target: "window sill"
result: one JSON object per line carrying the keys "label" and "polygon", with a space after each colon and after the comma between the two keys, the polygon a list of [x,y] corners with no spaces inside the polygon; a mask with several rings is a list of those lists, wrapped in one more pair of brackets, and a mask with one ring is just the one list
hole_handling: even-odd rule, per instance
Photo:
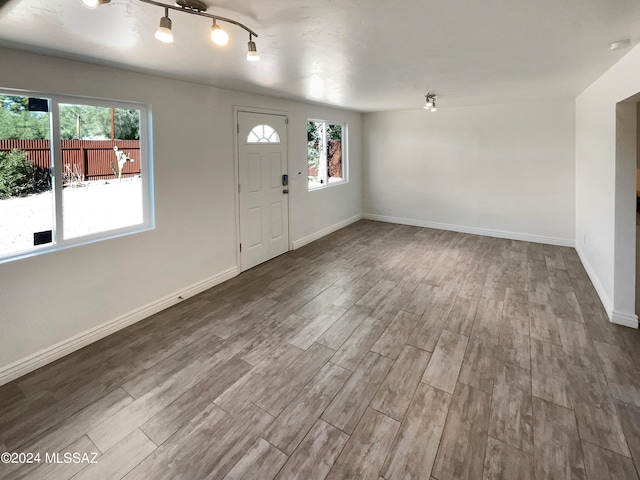
{"label": "window sill", "polygon": [[340,180],[342,181],[331,182],[324,184],[316,186],[308,186],[308,192],[321,190],[337,186],[344,185],[350,183],[346,180]]}

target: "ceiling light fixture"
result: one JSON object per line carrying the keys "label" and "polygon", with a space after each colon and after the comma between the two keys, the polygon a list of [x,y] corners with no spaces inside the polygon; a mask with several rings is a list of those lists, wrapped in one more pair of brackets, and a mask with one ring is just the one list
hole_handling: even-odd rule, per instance
{"label": "ceiling light fixture", "polygon": [[260,59],[255,42],[252,39],[252,35],[253,34],[249,33],[249,40],[248,45],[247,60],[250,61],[256,61],[260,60]]}
{"label": "ceiling light fixture", "polygon": [[[253,37],[258,37],[258,34],[245,25],[235,20],[228,18],[206,13],[207,5],[200,0],[176,0],[175,5],[167,4],[153,0],[138,0],[140,2],[164,8],[165,13],[160,22],[160,26],[155,34],[155,38],[163,42],[168,43],[173,42],[172,22],[168,14],[169,10],[172,10],[208,18],[213,20],[210,33],[210,37],[212,41],[219,45],[226,45],[229,38],[228,34],[223,29],[219,27],[218,22],[226,22],[237,26],[243,29],[249,33],[249,42],[248,47],[247,60],[252,61],[256,61],[260,59]],[[110,3],[111,0],[81,0],[82,4],[87,8],[94,9],[104,4]]]}
{"label": "ceiling light fixture", "polygon": [[165,8],[165,15],[161,18],[159,27],[155,34],[155,38],[164,43],[172,43],[174,40],[172,30],[172,22],[168,15],[168,8]]}
{"label": "ceiling light fixture", "polygon": [[430,110],[431,112],[435,112],[437,111],[436,102],[436,94],[434,93],[427,93],[429,94],[425,94],[425,104],[423,108],[426,110]]}

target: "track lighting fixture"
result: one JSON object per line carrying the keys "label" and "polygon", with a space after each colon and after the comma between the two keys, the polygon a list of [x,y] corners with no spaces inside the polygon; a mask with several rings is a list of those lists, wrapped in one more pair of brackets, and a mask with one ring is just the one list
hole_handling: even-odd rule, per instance
{"label": "track lighting fixture", "polygon": [[253,41],[252,40],[252,36],[250,32],[249,37],[247,59],[249,61],[257,61],[260,59],[255,42]]}
{"label": "track lighting fixture", "polygon": [[429,94],[425,94],[425,104],[423,108],[426,110],[430,110],[431,112],[435,112],[437,111],[436,102],[436,94],[434,93],[427,93]]}
{"label": "track lighting fixture", "polygon": [[[207,5],[200,0],[176,0],[174,4],[167,4],[153,0],[138,0],[140,2],[164,8],[165,12],[160,21],[160,25],[155,34],[155,38],[166,43],[173,43],[172,22],[169,16],[169,10],[172,10],[208,18],[214,21],[210,29],[210,37],[213,42],[219,45],[227,45],[230,36],[218,25],[218,22],[226,22],[237,26],[243,29],[249,33],[249,37],[247,57],[247,61],[256,61],[260,59],[253,37],[259,37],[255,32],[243,24],[237,21],[232,19],[206,13]],[[87,8],[94,9],[104,4],[108,4],[112,0],[81,0],[82,4]]]}
{"label": "track lighting fixture", "polygon": [[155,38],[164,43],[171,43],[174,41],[171,26],[172,28],[172,22],[168,15],[168,8],[165,8],[165,15],[161,18],[159,27],[155,34]]}

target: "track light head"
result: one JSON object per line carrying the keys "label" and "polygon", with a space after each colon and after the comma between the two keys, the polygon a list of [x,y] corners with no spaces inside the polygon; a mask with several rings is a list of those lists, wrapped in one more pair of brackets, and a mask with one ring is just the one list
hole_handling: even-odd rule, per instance
{"label": "track light head", "polygon": [[225,46],[228,42],[229,36],[224,30],[217,25],[215,19],[211,27],[211,31],[210,35],[212,41],[218,45]]}
{"label": "track light head", "polygon": [[248,43],[247,61],[256,61],[260,60],[259,53],[258,55],[256,44],[251,39],[251,34],[250,36],[250,40]]}
{"label": "track light head", "polygon": [[173,39],[172,26],[172,22],[168,15],[168,9],[165,9],[165,16],[161,18],[159,27],[155,34],[155,38],[164,43],[171,43],[175,40]]}
{"label": "track light head", "polygon": [[91,9],[95,9],[104,4],[110,3],[110,0],[81,0],[81,3],[87,8]]}

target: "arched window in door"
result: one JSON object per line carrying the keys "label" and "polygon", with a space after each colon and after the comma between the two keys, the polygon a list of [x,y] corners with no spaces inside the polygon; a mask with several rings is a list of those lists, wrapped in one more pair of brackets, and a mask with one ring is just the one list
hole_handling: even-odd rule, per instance
{"label": "arched window in door", "polygon": [[280,144],[280,138],[276,130],[272,126],[265,124],[254,126],[254,128],[249,132],[247,139],[247,143],[261,143]]}

